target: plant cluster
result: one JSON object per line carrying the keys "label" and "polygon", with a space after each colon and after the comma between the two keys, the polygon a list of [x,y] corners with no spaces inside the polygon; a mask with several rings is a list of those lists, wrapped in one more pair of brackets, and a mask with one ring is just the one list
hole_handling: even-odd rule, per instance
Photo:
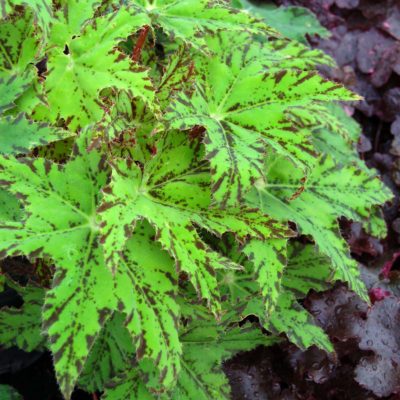
{"label": "plant cluster", "polygon": [[[387,0],[377,3],[370,0],[355,1],[351,0],[281,0],[281,4],[304,5],[316,12],[319,19],[330,32],[332,37],[323,40],[316,37],[311,38],[312,44],[332,55],[338,64],[332,68],[324,68],[324,75],[340,80],[364,97],[363,101],[357,102],[346,109],[363,125],[358,150],[368,166],[378,168],[382,178],[391,188],[396,196],[394,201],[384,207],[385,220],[389,228],[387,237],[379,239],[363,231],[358,222],[341,221],[342,232],[347,239],[353,256],[361,263],[362,278],[366,284],[373,306],[367,307],[361,303],[350,293],[342,288],[316,294],[309,294],[303,303],[335,343],[335,358],[313,348],[302,352],[292,346],[282,344],[267,348],[263,352],[255,351],[237,356],[224,367],[233,385],[233,399],[250,398],[315,398],[363,400],[367,398],[397,399],[400,387],[397,357],[399,344],[398,331],[399,309],[395,306],[399,301],[399,208],[399,111],[399,40],[398,29],[400,21],[398,15],[400,8],[398,2]],[[297,9],[297,7],[277,8],[282,13]],[[267,6],[260,5],[259,11],[263,13]]]}
{"label": "plant cluster", "polygon": [[15,282],[10,275],[2,275],[1,284],[14,288],[24,300],[22,308],[2,308],[0,315],[0,343],[29,351],[48,348],[52,353],[57,379],[66,400],[77,386],[91,392],[104,392],[104,399],[228,399],[230,390],[220,365],[237,352],[278,342],[282,333],[300,349],[315,345],[331,353],[334,349],[328,337],[300,303],[311,289],[319,291],[330,287],[335,280],[343,281],[364,300],[367,292],[337,224],[338,217],[359,220],[377,236],[385,234],[385,225],[377,215],[378,206],[391,198],[390,192],[359,159],[355,147],[359,134],[337,102],[358,100],[357,96],[337,83],[322,78],[315,69],[317,64],[332,64],[332,60],[323,53],[286,38],[247,11],[232,8],[227,2],[210,0],[156,1],[5,0],[1,2],[0,45],[1,58],[0,77],[0,155],[1,211],[0,250],[2,258],[25,256],[35,265],[35,273],[28,282]]}

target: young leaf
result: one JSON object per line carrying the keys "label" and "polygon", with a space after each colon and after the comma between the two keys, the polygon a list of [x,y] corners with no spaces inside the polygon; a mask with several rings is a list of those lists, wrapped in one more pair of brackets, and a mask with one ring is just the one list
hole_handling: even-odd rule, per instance
{"label": "young leaf", "polygon": [[83,136],[75,148],[74,157],[64,167],[43,159],[26,159],[0,158],[0,174],[2,183],[7,190],[21,198],[26,212],[25,220],[18,222],[6,222],[0,231],[1,257],[23,255],[33,258],[46,256],[51,258],[57,266],[51,290],[47,293],[43,310],[44,328],[49,336],[58,381],[65,397],[69,397],[94,341],[114,305],[112,276],[105,266],[102,252],[98,245],[95,213],[100,194],[100,190],[105,183],[106,171],[103,158],[95,151],[87,153]]}
{"label": "young leaf", "polygon": [[205,138],[206,158],[210,161],[212,174],[213,196],[220,207],[225,208],[237,205],[256,180],[264,177],[263,171],[265,144],[303,168],[309,167],[314,161],[315,154],[306,128],[315,124],[318,119],[313,110],[313,104],[335,100],[351,100],[357,98],[338,84],[324,80],[315,72],[287,69],[272,68],[267,71],[260,59],[255,59],[256,48],[249,46],[244,49],[244,54],[231,49],[237,47],[233,43],[225,44],[229,37],[221,36],[222,43],[217,42],[212,49],[217,55],[201,60],[198,67],[203,80],[197,83],[195,93],[190,98],[182,92],[171,105],[165,117],[172,128],[187,129],[199,125],[207,129]]}

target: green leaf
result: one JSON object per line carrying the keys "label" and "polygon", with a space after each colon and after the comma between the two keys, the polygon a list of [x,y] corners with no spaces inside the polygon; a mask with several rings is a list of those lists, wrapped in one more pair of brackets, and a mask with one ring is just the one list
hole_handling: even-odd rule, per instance
{"label": "green leaf", "polygon": [[35,30],[30,12],[26,12],[18,18],[4,21],[0,21],[0,113],[14,106],[14,102],[24,91],[30,87],[35,75],[35,68],[32,63],[35,61],[38,48],[38,39],[34,36]]}
{"label": "green leaf", "polygon": [[[203,323],[190,325],[181,335],[181,339],[183,346],[182,370],[177,381],[176,387],[171,394],[161,398],[178,400],[188,400],[197,399],[201,400],[218,399],[230,399],[230,388],[229,383],[222,370],[222,363],[239,351],[247,351],[261,345],[269,346],[279,342],[279,338],[263,335],[260,330],[247,325],[242,328],[234,328],[225,332],[213,323],[203,321]],[[133,369],[114,381],[106,391],[105,400],[116,400],[155,399],[145,388],[140,371]]]}
{"label": "green leaf", "polygon": [[147,388],[145,384],[142,376],[138,368],[135,369],[133,368],[125,373],[121,374],[112,380],[108,385],[102,397],[103,400],[155,400],[155,398],[150,392]]}
{"label": "green leaf", "polygon": [[349,117],[341,106],[337,104],[331,104],[317,111],[321,116],[321,124],[314,129],[313,134],[313,143],[320,152],[331,156],[337,162],[346,165],[356,164],[360,169],[365,169],[365,164],[360,160],[357,149],[357,143],[361,134],[361,127],[353,118]]}
{"label": "green leaf", "polygon": [[41,334],[41,314],[44,298],[44,291],[42,288],[32,285],[18,288],[24,302],[21,308],[7,307],[0,308],[0,342],[3,347],[7,347],[16,346],[24,351],[29,352],[42,349],[44,345],[44,338]]}
{"label": "green leaf", "polygon": [[3,400],[21,400],[22,398],[20,394],[12,387],[7,385],[0,384],[0,398]]}
{"label": "green leaf", "polygon": [[21,205],[16,197],[10,193],[5,190],[0,189],[0,222],[11,221],[16,221],[21,220],[23,214],[21,209]]}
{"label": "green leaf", "polygon": [[23,114],[21,114],[15,118],[9,116],[0,118],[0,153],[5,154],[10,154],[14,155],[27,153],[35,147],[45,145],[51,142],[60,140],[68,137],[73,134],[70,132],[55,128],[50,127],[49,125],[28,120]]}
{"label": "green leaf", "polygon": [[132,158],[138,162],[144,163],[153,157],[152,150],[155,148],[158,137],[157,132],[163,129],[163,126],[146,104],[138,99],[132,100],[128,94],[124,92],[119,92],[112,99],[113,106],[110,111],[96,127],[99,139],[107,140],[107,145],[112,151],[115,157],[127,158]]}
{"label": "green leaf", "polygon": [[[263,327],[268,331],[279,334],[285,333],[289,340],[301,348],[305,348],[315,345],[325,350],[332,351],[332,347],[327,336],[314,322],[312,317],[296,300],[295,294],[289,290],[285,290],[285,286],[291,286],[290,277],[286,279],[286,271],[297,270],[296,258],[290,245],[288,254],[292,257],[281,280],[281,287],[279,292],[272,291],[266,294],[272,296],[273,302],[267,297],[260,296],[260,279],[256,280],[255,272],[260,265],[264,268],[269,263],[267,258],[264,265],[261,264],[262,257],[260,254],[252,255],[248,252],[255,262],[255,264],[249,261],[241,262],[244,267],[244,271],[234,271],[223,274],[220,280],[221,291],[226,300],[223,305],[225,312],[224,323],[228,325],[233,322],[242,320],[250,315],[254,315],[258,317]],[[265,246],[263,251],[260,243],[251,246],[254,251],[262,251],[266,255],[266,249],[272,249],[268,255],[271,265],[280,270],[281,266],[276,264],[276,260],[281,256],[280,251],[286,250],[284,244],[275,240]],[[237,245],[229,239],[225,239],[221,247],[231,258],[240,262],[242,256]],[[298,281],[300,287],[311,286],[309,274],[304,274],[305,282],[302,282],[300,274],[292,273]],[[316,278],[315,287],[320,287],[321,283]],[[270,273],[274,272],[272,267]],[[261,285],[261,290],[265,289]]]}
{"label": "green leaf", "polygon": [[334,280],[333,276],[335,272],[329,258],[317,252],[313,245],[304,245],[294,242],[289,248],[288,264],[285,270],[282,281],[282,285],[287,289],[294,293],[299,298],[304,298],[308,293],[312,289],[316,291],[321,291],[326,290],[330,287]]}
{"label": "green leaf", "polygon": [[124,326],[125,315],[118,313],[114,313],[110,319],[106,323],[103,329],[97,338],[91,350],[88,358],[79,379],[78,385],[83,388],[88,392],[103,391],[106,383],[110,382],[115,376],[125,371],[131,364],[135,357],[135,351],[131,336],[128,331]]}
{"label": "green leaf", "polygon": [[290,220],[296,223],[301,234],[312,235],[320,252],[328,256],[335,268],[334,278],[348,282],[351,288],[366,300],[365,286],[360,279],[357,264],[350,256],[347,245],[340,235],[336,218],[343,216],[350,219],[358,220],[369,217],[369,210],[372,206],[383,203],[391,198],[391,193],[386,187],[382,185],[372,172],[368,173],[351,166],[343,167],[339,164],[335,164],[331,158],[323,156],[306,183],[304,191],[293,198],[293,189],[297,186],[302,176],[292,169],[281,159],[276,160],[267,175],[268,183],[261,185],[249,195],[250,204],[257,205],[266,213],[280,220]]}
{"label": "green leaf", "polygon": [[378,238],[383,239],[387,237],[388,230],[382,209],[378,206],[372,208],[369,218],[363,221],[363,228],[371,235]]}
{"label": "green leaf", "polygon": [[[296,300],[292,293],[283,291],[280,295],[274,311],[269,320],[262,316],[260,321],[266,329],[276,334],[285,333],[290,341],[303,349],[307,348],[314,345],[329,352],[333,352],[333,346],[329,339],[328,335],[319,327],[315,323],[313,318]],[[256,301],[250,303],[246,311],[252,313],[257,310],[258,306],[253,307],[253,303],[259,303]],[[260,316],[258,312],[255,314]]]}
{"label": "green leaf", "polygon": [[215,273],[215,269],[239,267],[210,249],[201,239],[195,228],[194,224],[220,235],[227,231],[234,231],[238,237],[243,239],[248,235],[262,239],[266,237],[285,237],[289,233],[288,229],[254,210],[240,208],[224,213],[217,209],[210,208],[209,176],[206,164],[198,159],[203,155],[197,151],[198,143],[187,144],[187,138],[182,133],[167,137],[160,147],[155,158],[145,165],[143,173],[136,164],[121,160],[114,166],[111,183],[105,190],[104,202],[99,210],[102,220],[102,240],[105,250],[106,258],[114,270],[118,267],[121,252],[137,221],[143,217],[155,227],[157,239],[176,261],[178,271],[185,271],[201,297],[208,300],[215,312],[218,308],[219,295]]}
{"label": "green leaf", "polygon": [[41,27],[42,31],[46,34],[48,33],[50,23],[53,15],[52,8],[52,0],[2,0],[0,3],[0,13],[2,18],[5,18],[14,11],[15,11],[14,6],[22,6],[29,7],[34,13],[35,18],[35,22]]}
{"label": "green leaf", "polygon": [[196,84],[196,90],[192,96],[179,94],[168,110],[165,118],[172,128],[184,130],[200,125],[206,129],[204,141],[207,157],[211,166],[213,190],[214,198],[220,207],[225,208],[237,205],[256,180],[263,179],[264,158],[266,146],[289,158],[292,162],[304,169],[311,166],[315,161],[315,154],[307,128],[314,125],[319,120],[313,109],[314,104],[338,99],[349,100],[357,98],[338,84],[324,80],[315,72],[287,69],[272,68],[267,70],[265,65],[255,57],[258,47],[249,46],[244,49],[244,53],[232,51],[236,46],[232,43],[225,43],[232,38],[222,35],[220,42],[214,42],[216,55],[201,60],[198,66],[202,80]]}
{"label": "green leaf", "polygon": [[324,39],[330,35],[329,31],[322,26],[315,15],[308,9],[304,7],[296,7],[292,6],[284,7],[275,7],[274,5],[264,4],[254,5],[251,1],[245,0],[235,0],[234,2],[238,8],[242,8],[263,19],[266,23],[287,37],[307,44],[306,35],[318,35]]}
{"label": "green leaf", "polygon": [[[41,106],[35,111],[38,117],[48,119],[52,122],[56,122],[59,118],[63,118],[72,130],[82,128],[91,123],[99,121],[105,113],[105,105],[101,104],[100,93],[102,89],[111,87],[128,92],[132,96],[137,96],[148,102],[152,102],[154,98],[154,91],[146,69],[135,64],[126,56],[116,49],[119,42],[135,32],[139,28],[148,22],[144,16],[134,14],[122,8],[113,13],[93,19],[82,27],[84,19],[81,15],[81,2],[67,8],[65,21],[62,13],[59,15],[60,21],[53,27],[50,38],[48,57],[48,72],[45,83],[45,90],[50,108]],[[92,18],[93,11],[87,4],[86,18]],[[74,92],[74,96],[69,95]]]}
{"label": "green leaf", "polygon": [[264,300],[265,306],[265,314],[269,316],[274,309],[275,305],[278,300],[281,289],[281,282],[285,267],[287,262],[286,258],[286,249],[287,241],[283,239],[271,239],[266,241],[252,240],[244,247],[243,251],[248,257],[254,266],[254,277],[258,284],[261,290],[261,295]]}
{"label": "green leaf", "polygon": [[[369,175],[368,169],[364,162],[360,160],[357,149],[357,144],[360,138],[361,132],[361,127],[355,120],[348,115],[342,107],[336,104],[327,106],[325,110],[321,110],[321,116],[323,113],[323,121],[322,126],[316,129],[313,133],[314,134],[313,141],[318,150],[329,155],[335,160],[343,165],[356,165],[361,169],[365,170]],[[380,206],[373,207],[369,217],[363,221],[363,227],[372,235],[376,237],[383,238],[387,235],[387,229]]]}
{"label": "green leaf", "polygon": [[136,351],[137,359],[149,358],[156,364],[160,376],[159,380],[163,387],[172,387],[180,370],[180,362],[181,348],[178,332],[179,309],[175,300],[177,293],[177,282],[173,262],[166,252],[162,251],[160,247],[154,240],[154,232],[148,225],[138,224],[133,235],[128,241],[119,261],[119,265],[115,273],[116,287],[116,296],[118,300],[119,309],[127,315],[126,326],[131,336],[136,339]]}
{"label": "green leaf", "polygon": [[43,311],[44,329],[49,336],[50,346],[53,356],[57,378],[64,396],[69,397],[94,341],[114,305],[112,276],[105,266],[102,252],[97,239],[98,228],[95,220],[96,205],[107,176],[103,158],[97,151],[87,152],[84,137],[82,137],[75,149],[73,159],[64,165],[59,165],[43,159],[26,159],[0,158],[0,172],[1,180],[5,188],[21,198],[26,211],[25,219],[20,222],[6,222],[0,231],[0,247],[2,256],[26,255],[30,258],[50,257],[57,266],[51,290],[47,293]]}
{"label": "green leaf", "polygon": [[269,28],[254,17],[247,13],[228,7],[227,2],[211,0],[182,0],[178,2],[174,0],[135,0],[131,6],[138,13],[145,13],[150,20],[150,24],[154,28],[160,27],[171,38],[177,38],[197,48],[204,50],[207,46],[203,37],[205,33],[216,32],[220,30],[224,30],[237,33],[242,31],[270,33],[275,34],[273,30]]}
{"label": "green leaf", "polygon": [[230,399],[230,388],[229,383],[221,368],[223,361],[229,359],[236,353],[242,351],[248,351],[258,346],[262,345],[269,346],[278,342],[280,339],[262,334],[260,330],[247,325],[242,328],[234,328],[225,332],[221,331],[212,325],[203,324],[189,328],[181,337],[183,349],[182,371],[177,383],[176,388],[171,397],[177,400],[188,400],[197,399],[201,400],[218,399]]}

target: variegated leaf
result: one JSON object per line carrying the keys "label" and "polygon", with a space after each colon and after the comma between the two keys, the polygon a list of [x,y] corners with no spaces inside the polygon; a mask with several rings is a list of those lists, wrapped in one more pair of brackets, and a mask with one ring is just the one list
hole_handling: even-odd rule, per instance
{"label": "variegated leaf", "polygon": [[[290,341],[303,349],[307,348],[314,345],[329,352],[333,352],[333,346],[328,336],[320,327],[316,325],[314,319],[311,314],[300,305],[296,300],[293,294],[289,292],[282,291],[279,297],[274,311],[270,318],[260,317],[260,321],[266,329],[276,334],[285,333]],[[255,315],[260,315],[257,311],[257,301],[249,303],[246,313],[255,313]]]}
{"label": "variegated leaf", "polygon": [[99,210],[102,218],[102,240],[105,250],[106,258],[114,269],[118,268],[119,258],[126,242],[134,228],[135,222],[144,217],[155,227],[158,239],[164,248],[175,258],[178,270],[185,271],[201,297],[209,301],[214,310],[218,309],[218,292],[215,269],[238,267],[210,249],[201,239],[195,228],[194,223],[218,234],[228,231],[235,232],[240,239],[248,235],[262,239],[268,237],[284,237],[291,233],[288,228],[253,210],[247,209],[233,209],[226,213],[210,208],[209,175],[205,163],[198,160],[201,154],[197,151],[199,144],[195,142],[188,144],[186,136],[175,132],[174,136],[168,136],[162,144],[155,158],[145,165],[143,173],[137,165],[122,160],[114,166],[111,183],[105,190],[104,201]]}
{"label": "variegated leaf", "polygon": [[[220,247],[222,251],[233,259],[239,261],[244,267],[244,271],[232,271],[220,274],[220,281],[221,291],[225,299],[223,307],[226,312],[224,319],[224,323],[229,325],[232,321],[239,321],[251,315],[257,316],[265,329],[278,334],[285,333],[289,340],[301,348],[306,348],[312,345],[331,351],[332,347],[326,334],[314,322],[312,317],[296,300],[294,293],[289,290],[285,290],[285,275],[283,275],[279,291],[275,288],[270,288],[264,276],[256,280],[257,270],[261,273],[270,267],[269,275],[278,274],[282,267],[279,262],[279,254],[282,250],[283,242],[279,243],[275,240],[263,248],[258,243],[249,248],[259,252],[255,256],[248,252],[255,262],[243,261],[239,248],[232,240],[226,239]],[[310,285],[308,275],[302,286]],[[259,291],[264,291],[270,298],[261,296]],[[315,276],[315,288],[321,284]],[[285,269],[295,268],[295,264],[291,267],[289,258],[288,265]],[[290,243],[288,254],[292,253]],[[266,253],[266,248],[270,250],[269,254]]]}
{"label": "variegated leaf", "polygon": [[2,347],[8,347],[15,346],[27,352],[44,349],[45,339],[41,332],[41,313],[44,300],[44,289],[34,285],[29,285],[25,287],[17,287],[19,293],[22,297],[24,302],[21,308],[9,307],[4,307],[0,309],[0,342]]}
{"label": "variegated leaf", "polygon": [[0,230],[0,247],[2,257],[20,255],[25,255],[32,259],[38,257],[50,257],[57,266],[51,290],[47,293],[43,312],[44,328],[50,339],[50,348],[53,354],[57,378],[64,396],[68,398],[72,391],[93,343],[111,310],[115,307],[113,293],[113,282],[111,274],[104,264],[104,258],[97,239],[98,228],[95,213],[101,190],[107,176],[103,158],[96,151],[87,154],[84,136],[75,149],[73,159],[63,166],[43,159],[15,159],[2,156],[0,160],[0,177],[4,188],[17,195],[22,201],[26,214],[22,221],[3,223]]}
{"label": "variegated leaf", "polygon": [[259,20],[248,13],[229,7],[228,2],[224,1],[208,0],[182,0],[178,2],[174,0],[135,0],[130,3],[136,13],[147,15],[150,20],[150,25],[154,28],[161,27],[166,34],[171,38],[177,38],[193,46],[198,49],[206,50],[206,44],[203,37],[205,33],[214,32],[225,30],[236,33],[244,31],[276,34],[276,32],[268,27]]}
{"label": "variegated leaf", "polygon": [[284,239],[271,239],[266,241],[252,240],[242,249],[254,266],[254,277],[260,287],[261,295],[265,304],[265,311],[266,315],[270,315],[273,311],[278,300],[281,289],[281,282],[287,262],[287,256],[286,251],[287,241]]}
{"label": "variegated leaf", "polygon": [[303,169],[314,164],[315,152],[310,140],[309,128],[315,125],[318,119],[313,108],[314,104],[336,100],[350,100],[358,98],[338,84],[325,80],[315,72],[274,67],[266,70],[266,66],[255,56],[258,46],[247,46],[243,53],[231,51],[235,46],[230,36],[221,35],[221,42],[210,41],[211,50],[215,51],[215,56],[201,59],[197,65],[203,80],[197,83],[195,92],[190,96],[181,93],[171,105],[165,117],[171,127],[184,130],[200,125],[206,129],[204,141],[207,158],[211,163],[213,197],[220,207],[227,208],[237,205],[256,180],[263,179],[264,157],[266,146],[285,156]]}
{"label": "variegated leaf", "polygon": [[293,188],[297,187],[301,178],[300,174],[288,166],[287,162],[281,159],[277,159],[267,175],[268,183],[261,185],[249,195],[250,204],[257,205],[265,212],[272,216],[281,220],[290,220],[296,223],[300,232],[313,237],[320,252],[328,256],[335,267],[334,278],[348,282],[351,288],[366,300],[367,298],[364,283],[360,280],[357,262],[350,257],[347,245],[340,235],[337,220],[341,216],[356,220],[368,218],[370,208],[375,205],[383,203],[391,198],[390,190],[383,186],[373,172],[368,172],[351,166],[343,167],[328,157],[323,157],[309,178],[304,191],[293,199]]}
{"label": "variegated leaf", "polygon": [[154,232],[148,224],[141,223],[137,226],[133,235],[127,242],[115,274],[116,286],[115,290],[120,310],[127,315],[126,326],[131,336],[135,340],[137,360],[148,358],[157,366],[159,373],[159,381],[163,386],[168,388],[172,387],[180,370],[181,345],[179,341],[178,329],[179,309],[175,299],[177,295],[177,280],[172,260],[166,252],[162,251],[158,243],[154,242]]}
{"label": "variegated leaf", "polygon": [[[72,1],[65,5],[64,10],[57,13],[58,21],[53,25],[49,40],[48,60],[47,64],[48,72],[44,85],[50,107],[38,106],[35,112],[36,118],[55,122],[62,117],[72,130],[82,128],[91,123],[99,121],[105,112],[105,106],[101,104],[100,91],[105,88],[113,87],[119,90],[125,90],[132,96],[137,96],[148,102],[154,101],[154,91],[146,69],[135,64],[126,56],[115,48],[119,42],[127,37],[149,21],[142,15],[137,15],[122,8],[115,12],[93,19],[93,6],[98,5],[98,1],[90,1],[82,11],[81,2]],[[75,96],[69,96],[72,91]],[[84,24],[87,19],[91,20]]]}
{"label": "variegated leaf", "polygon": [[15,118],[9,116],[5,117],[0,117],[0,154],[10,154],[15,155],[27,153],[35,147],[45,145],[51,142],[60,140],[72,136],[72,133],[61,129],[51,127],[47,124],[37,122],[28,120],[22,113]]}
{"label": "variegated leaf", "polygon": [[[269,346],[279,342],[279,338],[262,334],[260,330],[247,325],[242,328],[236,327],[225,332],[214,323],[204,322],[190,325],[181,333],[181,340],[183,344],[182,369],[174,390],[169,394],[160,396],[161,399],[186,400],[198,399],[203,400],[217,399],[226,400],[230,399],[230,388],[228,380],[222,370],[222,363],[239,351],[250,350],[261,345]],[[112,382],[105,394],[105,400],[135,400],[139,399],[154,400],[160,397],[152,395],[143,382],[143,376],[138,369],[132,369]]]}
{"label": "variegated leaf", "polygon": [[124,326],[124,322],[125,316],[120,313],[114,313],[105,325],[99,336],[97,338],[90,352],[84,368],[77,384],[88,392],[103,391],[106,383],[110,382],[114,378],[132,365],[135,358],[135,351],[131,336],[128,331]]}
{"label": "variegated leaf", "polygon": [[23,92],[29,88],[33,81],[35,74],[35,68],[33,64],[36,59],[38,48],[39,39],[35,35],[35,29],[31,12],[27,11],[18,18],[0,21],[0,113],[14,106],[14,102]]}
{"label": "variegated leaf", "polygon": [[21,220],[23,214],[21,209],[21,205],[17,198],[13,195],[5,190],[1,188],[0,191],[0,220],[2,224],[6,221],[16,221]]}
{"label": "variegated leaf", "polygon": [[52,0],[0,0],[0,16],[3,18],[9,17],[9,15],[14,11],[16,6],[21,6],[28,7],[34,12],[35,21],[41,28],[44,34],[48,33],[51,22],[53,15],[52,4]]}
{"label": "variegated leaf", "polygon": [[317,252],[315,246],[311,245],[305,245],[295,242],[289,247],[288,264],[283,277],[282,282],[283,287],[292,292],[299,298],[304,298],[308,293],[312,289],[316,291],[320,291],[327,290],[334,281],[334,269],[328,257]]}

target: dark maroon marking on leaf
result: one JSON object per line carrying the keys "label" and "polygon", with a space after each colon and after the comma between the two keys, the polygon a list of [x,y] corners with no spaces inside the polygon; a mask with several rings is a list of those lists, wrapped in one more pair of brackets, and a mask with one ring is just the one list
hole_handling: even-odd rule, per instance
{"label": "dark maroon marking on leaf", "polygon": [[275,84],[279,84],[285,75],[287,74],[287,70],[283,70],[279,71],[279,72],[275,74],[274,78]]}

